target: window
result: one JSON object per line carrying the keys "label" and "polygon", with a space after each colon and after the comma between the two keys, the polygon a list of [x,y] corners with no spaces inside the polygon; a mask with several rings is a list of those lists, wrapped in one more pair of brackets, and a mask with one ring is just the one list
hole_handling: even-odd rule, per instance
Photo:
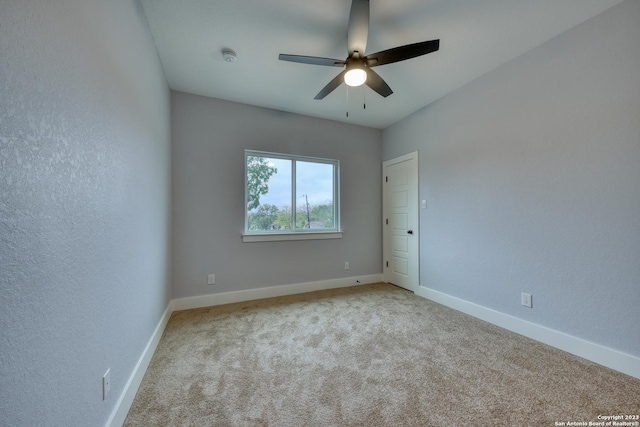
{"label": "window", "polygon": [[245,229],[243,241],[320,239],[341,237],[339,217],[339,161],[333,160],[245,150]]}

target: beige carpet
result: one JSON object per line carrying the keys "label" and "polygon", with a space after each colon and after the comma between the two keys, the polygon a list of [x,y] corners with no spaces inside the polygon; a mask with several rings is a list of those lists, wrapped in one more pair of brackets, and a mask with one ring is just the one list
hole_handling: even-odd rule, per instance
{"label": "beige carpet", "polygon": [[429,301],[390,285],[376,284],[173,313],[126,420],[125,426],[555,426],[555,422],[598,421],[598,415],[640,414],[640,380],[619,373],[539,343]]}

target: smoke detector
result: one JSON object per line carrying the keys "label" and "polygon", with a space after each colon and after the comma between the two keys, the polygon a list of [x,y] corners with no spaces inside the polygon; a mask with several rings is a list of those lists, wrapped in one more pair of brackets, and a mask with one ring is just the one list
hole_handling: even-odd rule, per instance
{"label": "smoke detector", "polygon": [[223,58],[226,62],[231,63],[236,62],[237,58],[236,52],[231,49],[224,49],[223,48],[222,53]]}

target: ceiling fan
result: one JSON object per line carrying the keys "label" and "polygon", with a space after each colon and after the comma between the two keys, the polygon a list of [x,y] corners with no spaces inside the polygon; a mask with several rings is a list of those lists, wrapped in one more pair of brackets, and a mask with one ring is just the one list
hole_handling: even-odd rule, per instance
{"label": "ceiling fan", "polygon": [[394,93],[386,82],[370,68],[378,66],[406,60],[439,50],[439,39],[411,44],[393,48],[364,56],[368,37],[369,23],[369,0],[352,0],[348,28],[348,57],[344,60],[307,56],[284,54],[279,55],[280,60],[307,64],[340,67],[344,67],[343,71],[327,84],[314,98],[318,100],[322,99],[338,87],[343,81],[350,86],[358,86],[365,84],[382,96],[386,97]]}

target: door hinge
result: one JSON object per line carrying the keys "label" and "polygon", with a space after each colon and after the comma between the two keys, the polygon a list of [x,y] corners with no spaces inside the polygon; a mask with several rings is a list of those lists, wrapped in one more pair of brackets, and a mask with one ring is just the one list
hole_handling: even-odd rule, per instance
{"label": "door hinge", "polygon": [[388,269],[389,264],[388,260],[387,262],[386,260],[386,266]]}
{"label": "door hinge", "polygon": [[388,182],[388,176],[385,177],[385,182]]}
{"label": "door hinge", "polygon": [[388,219],[386,219],[386,223],[388,226],[389,221],[388,223]]}

